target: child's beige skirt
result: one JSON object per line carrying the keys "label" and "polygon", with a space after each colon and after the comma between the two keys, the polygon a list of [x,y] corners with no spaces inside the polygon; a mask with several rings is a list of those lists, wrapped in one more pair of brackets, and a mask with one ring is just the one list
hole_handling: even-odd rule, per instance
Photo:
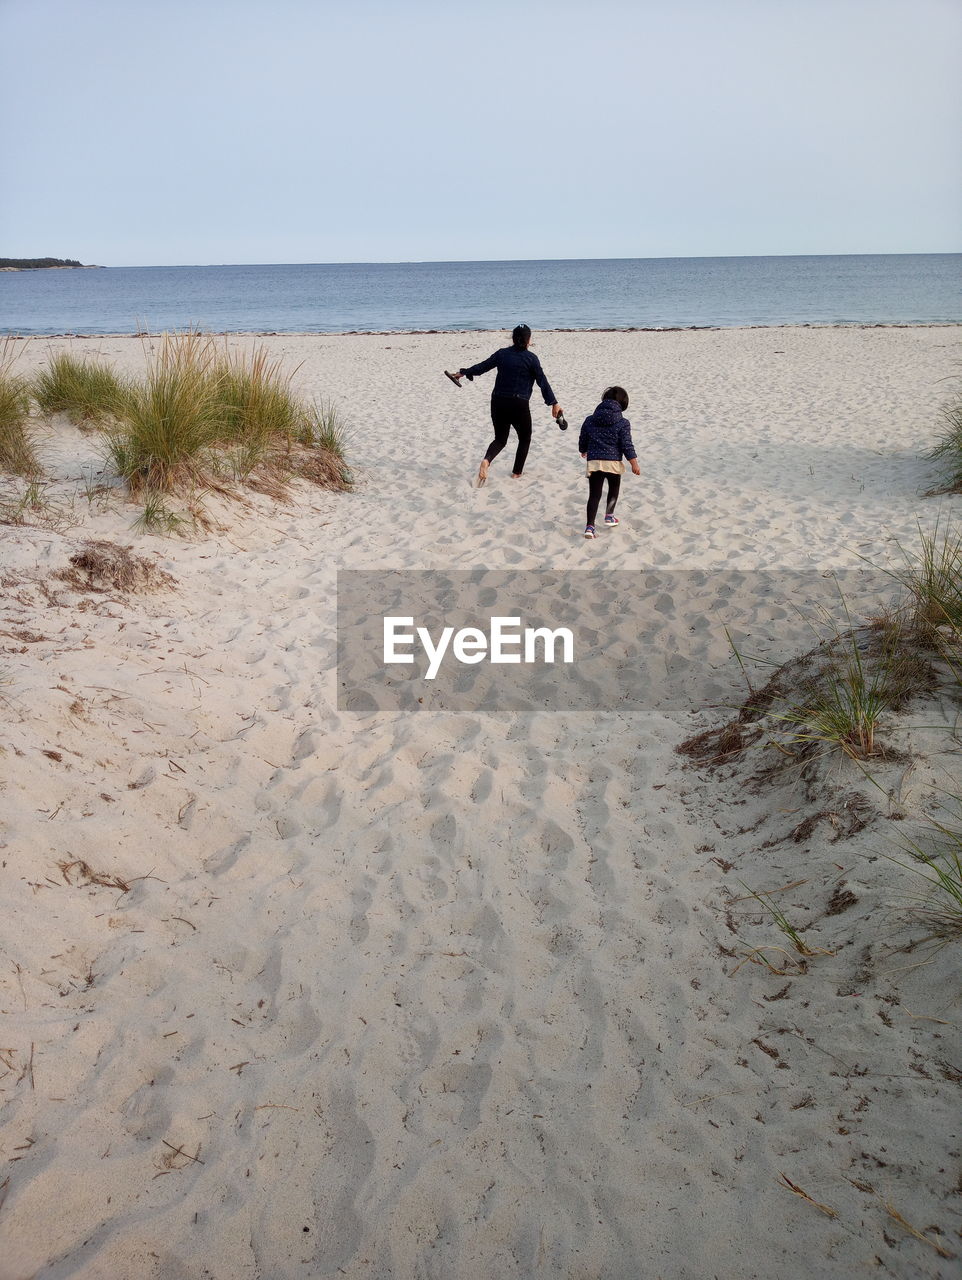
{"label": "child's beige skirt", "polygon": [[625,473],[625,467],[624,462],[620,461],[600,460],[592,460],[587,462],[586,471],[586,476],[590,476],[594,472],[600,471],[605,473],[621,475]]}

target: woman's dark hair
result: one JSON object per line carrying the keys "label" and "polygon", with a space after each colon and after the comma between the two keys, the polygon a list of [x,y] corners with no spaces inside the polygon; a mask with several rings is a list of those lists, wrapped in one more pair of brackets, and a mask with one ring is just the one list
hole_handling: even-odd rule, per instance
{"label": "woman's dark hair", "polygon": [[526,348],[530,340],[531,334],[531,328],[525,324],[520,324],[513,329],[512,334],[512,341],[514,346],[522,349]]}
{"label": "woman's dark hair", "polygon": [[623,411],[627,409],[629,402],[629,398],[625,390],[619,386],[613,386],[606,389],[603,393],[602,400],[615,400]]}

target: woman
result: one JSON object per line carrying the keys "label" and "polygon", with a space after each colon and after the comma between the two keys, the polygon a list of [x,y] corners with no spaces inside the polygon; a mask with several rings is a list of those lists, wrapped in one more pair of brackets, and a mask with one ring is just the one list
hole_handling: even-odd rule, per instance
{"label": "woman", "polygon": [[532,427],[529,403],[534,383],[538,384],[546,404],[551,407],[553,418],[562,417],[562,411],[543,371],[537,356],[528,350],[532,332],[526,324],[516,326],[512,333],[512,346],[500,349],[480,363],[447,376],[459,386],[461,377],[473,378],[494,368],[498,370],[491,398],[491,414],[495,435],[479,467],[477,484],[481,487],[486,481],[490,464],[506,445],[511,427],[515,429],[519,440],[511,478],[521,478],[530,443]]}

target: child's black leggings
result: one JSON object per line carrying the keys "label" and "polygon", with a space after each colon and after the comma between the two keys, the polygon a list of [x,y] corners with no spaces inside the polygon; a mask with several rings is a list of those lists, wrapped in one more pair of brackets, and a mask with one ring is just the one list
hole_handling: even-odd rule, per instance
{"label": "child's black leggings", "polygon": [[605,480],[609,483],[606,510],[607,515],[613,514],[619,496],[621,476],[617,474],[599,471],[589,473],[589,497],[587,505],[587,524],[594,526]]}
{"label": "child's black leggings", "polygon": [[488,447],[485,456],[490,463],[508,443],[510,429],[513,425],[518,435],[518,444],[513,467],[513,473],[518,475],[522,473],[530,446],[532,427],[529,402],[517,397],[507,396],[491,396],[491,415],[496,437]]}

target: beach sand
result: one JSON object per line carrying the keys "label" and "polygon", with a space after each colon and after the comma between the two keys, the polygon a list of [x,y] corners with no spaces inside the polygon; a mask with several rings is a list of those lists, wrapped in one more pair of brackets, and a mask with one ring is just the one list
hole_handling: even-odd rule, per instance
{"label": "beach sand", "polygon": [[[0,1280],[114,1277],[400,1280],[719,1280],[956,1276],[962,1249],[962,1062],[958,943],[931,954],[900,950],[914,935],[901,914],[917,878],[890,860],[935,791],[959,786],[957,704],[937,694],[900,717],[893,741],[905,755],[867,774],[837,755],[800,769],[761,746],[711,769],[675,749],[728,717],[746,691],[724,629],[747,651],[783,663],[815,643],[796,583],[893,564],[924,528],[959,514],[959,497],[927,498],[939,410],[961,370],[962,329],[949,326],[535,334],[534,345],[573,426],[563,435],[534,396],[535,439],[523,480],[510,481],[510,446],[480,491],[471,482],[489,437],[488,378],[456,390],[441,372],[485,357],[503,340],[492,334],[231,337],[238,349],[261,343],[293,369],[296,390],[334,402],[347,424],[357,489],[345,495],[298,486],[292,503],[207,501],[214,527],[185,539],[131,533],[138,508],[117,493],[99,496],[97,438],[58,419],[42,429],[46,509],[0,527],[0,887]],[[337,709],[336,572],[348,570],[576,570],[649,601],[654,640],[629,707],[546,714],[538,706],[363,714]],[[623,480],[619,528],[586,543],[577,427],[612,380],[626,387],[643,475]],[[88,589],[55,576],[87,540],[128,544],[176,582],[142,595]],[[25,341],[17,371],[30,374],[58,350],[101,354],[122,370],[143,369],[144,343],[127,337]],[[766,952],[777,973],[745,956],[789,943],[747,890],[769,892],[819,955]],[[612,649],[632,641],[632,619],[613,608],[597,625]],[[689,679],[666,678],[667,655],[685,651]],[[0,479],[7,510],[25,486]]]}

